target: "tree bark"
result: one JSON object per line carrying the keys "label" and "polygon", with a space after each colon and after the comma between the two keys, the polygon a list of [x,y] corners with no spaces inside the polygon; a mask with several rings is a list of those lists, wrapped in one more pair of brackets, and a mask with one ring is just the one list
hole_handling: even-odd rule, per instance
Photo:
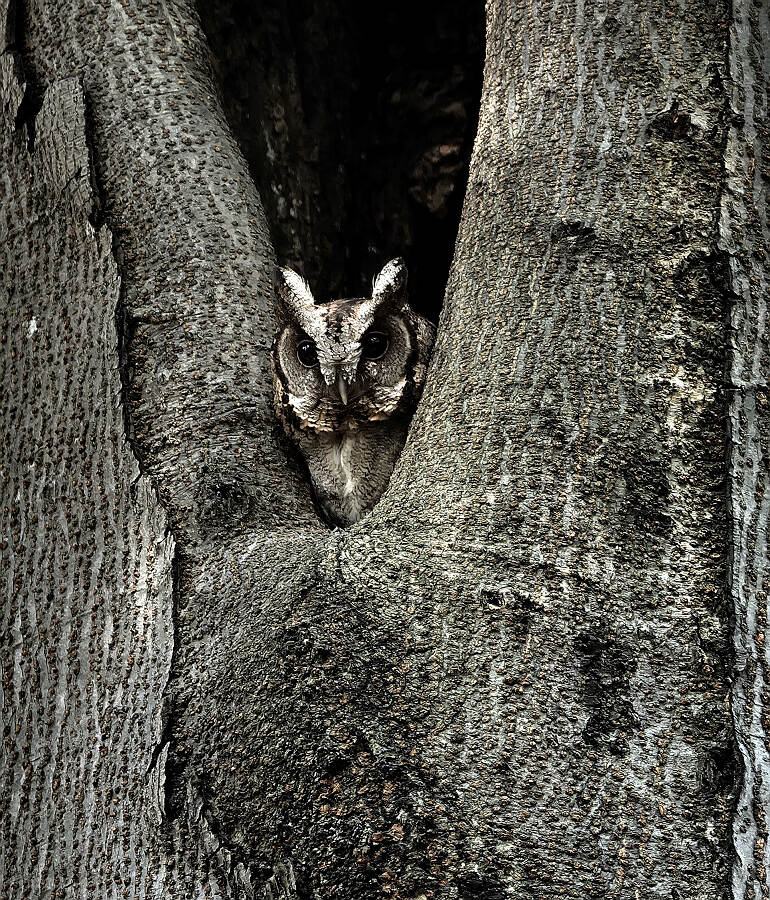
{"label": "tree bark", "polygon": [[317,517],[301,466],[284,443],[270,407],[270,242],[263,208],[222,110],[205,41],[192,0],[28,1],[14,12],[2,1],[0,206],[3,264],[3,569],[0,894],[13,897],[518,898],[768,898],[766,666],[767,447],[768,87],[767,1],[620,4],[489,0],[483,94],[467,192],[428,385],[388,491],[371,514],[349,531],[328,531]]}
{"label": "tree bark", "polygon": [[164,880],[157,826],[161,816],[156,750],[161,735],[161,704],[170,669],[173,641],[171,569],[175,545],[148,478],[141,474],[125,434],[116,325],[120,280],[107,227],[94,227],[95,197],[91,186],[82,89],[74,77],[51,82],[36,117],[34,148],[24,128],[14,124],[23,94],[13,53],[0,56],[0,108],[2,135],[0,214],[3,342],[2,582],[2,701],[0,894],[3,898],[145,896]]}
{"label": "tree bark", "polygon": [[770,769],[767,684],[769,656],[766,648],[768,547],[767,523],[770,498],[770,421],[768,407],[770,372],[770,343],[767,302],[770,279],[770,224],[768,220],[770,131],[768,108],[770,101],[770,8],[767,3],[735,4],[730,25],[728,91],[730,113],[720,220],[720,251],[728,255],[730,294],[730,461],[729,507],[731,530],[731,591],[734,608],[734,671],[732,692],[734,724],[743,772],[740,794],[734,814],[733,838],[735,855],[732,886],[735,899],[770,897]]}

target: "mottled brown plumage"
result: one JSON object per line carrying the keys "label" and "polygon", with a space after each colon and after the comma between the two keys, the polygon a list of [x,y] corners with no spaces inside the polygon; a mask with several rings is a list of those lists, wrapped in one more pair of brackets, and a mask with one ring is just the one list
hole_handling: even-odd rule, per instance
{"label": "mottled brown plumage", "polygon": [[321,305],[315,302],[306,281],[290,269],[277,269],[275,299],[279,328],[274,342],[272,356],[275,378],[275,407],[285,429],[307,461],[314,490],[323,509],[334,523],[345,526],[357,521],[382,495],[404,442],[410,420],[422,390],[434,337],[434,327],[408,305],[406,297],[406,269],[402,259],[391,260],[376,277],[371,297],[335,300]]}

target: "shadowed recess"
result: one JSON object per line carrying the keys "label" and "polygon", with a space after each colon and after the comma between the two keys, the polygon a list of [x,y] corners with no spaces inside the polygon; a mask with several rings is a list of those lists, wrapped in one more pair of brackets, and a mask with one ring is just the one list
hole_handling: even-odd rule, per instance
{"label": "shadowed recess", "polygon": [[410,270],[410,299],[417,310],[435,321],[438,317],[457,232],[478,116],[484,56],[484,3],[429,0],[419,5],[398,0],[372,12],[365,4],[306,0],[211,0],[198,6],[214,54],[225,107],[264,203],[278,260],[304,272],[319,300],[364,294],[384,261],[398,254],[405,257]]}

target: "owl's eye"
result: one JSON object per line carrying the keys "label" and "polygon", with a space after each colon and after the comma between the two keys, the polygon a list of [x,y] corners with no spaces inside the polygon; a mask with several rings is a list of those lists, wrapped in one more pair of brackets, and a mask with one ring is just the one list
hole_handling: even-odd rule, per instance
{"label": "owl's eye", "polygon": [[306,339],[297,344],[296,351],[299,362],[304,366],[308,368],[314,367],[318,361],[317,349],[313,341]]}
{"label": "owl's eye", "polygon": [[362,350],[362,356],[367,360],[376,360],[382,358],[388,349],[389,342],[388,335],[383,331],[370,330],[364,336],[361,342]]}

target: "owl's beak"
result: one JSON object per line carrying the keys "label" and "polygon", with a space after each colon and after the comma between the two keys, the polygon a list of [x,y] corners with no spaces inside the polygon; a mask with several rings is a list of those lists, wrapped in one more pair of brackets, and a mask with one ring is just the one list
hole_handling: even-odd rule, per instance
{"label": "owl's beak", "polygon": [[347,387],[345,381],[342,371],[338,369],[336,386],[341,400],[344,405],[347,405],[348,399]]}

